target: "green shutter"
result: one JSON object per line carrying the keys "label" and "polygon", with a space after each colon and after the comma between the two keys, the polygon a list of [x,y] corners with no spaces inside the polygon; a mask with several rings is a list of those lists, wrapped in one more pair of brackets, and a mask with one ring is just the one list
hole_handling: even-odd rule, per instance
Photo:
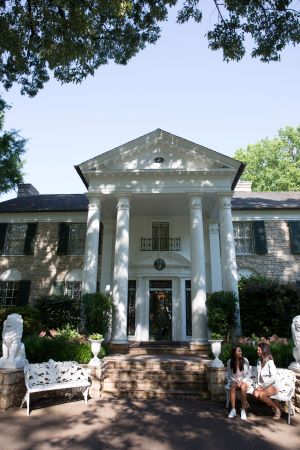
{"label": "green shutter", "polygon": [[63,296],[64,294],[64,282],[54,282],[53,287],[52,285],[52,290],[51,294],[55,296]]}
{"label": "green shutter", "polygon": [[104,227],[102,223],[103,222],[100,222],[99,235],[98,253],[98,256],[100,256],[102,252],[103,235]]}
{"label": "green shutter", "polygon": [[6,223],[0,223],[0,254],[4,254],[5,245],[6,235],[8,224]]}
{"label": "green shutter", "polygon": [[70,223],[60,222],[59,225],[58,243],[57,252],[58,255],[68,255],[69,237]]}
{"label": "green shutter", "polygon": [[265,228],[264,221],[254,221],[253,224],[254,241],[255,249],[255,253],[260,255],[267,254],[267,244]]}
{"label": "green shutter", "polygon": [[37,224],[36,222],[34,223],[28,223],[25,240],[24,245],[24,255],[33,255],[34,253],[34,249],[36,236],[37,228]]}
{"label": "green shutter", "polygon": [[17,306],[24,306],[28,304],[29,303],[30,287],[31,282],[26,280],[21,280],[19,283],[19,296],[16,307]]}
{"label": "green shutter", "polygon": [[292,221],[288,222],[289,226],[291,243],[291,249],[293,254],[300,254],[300,221]]}

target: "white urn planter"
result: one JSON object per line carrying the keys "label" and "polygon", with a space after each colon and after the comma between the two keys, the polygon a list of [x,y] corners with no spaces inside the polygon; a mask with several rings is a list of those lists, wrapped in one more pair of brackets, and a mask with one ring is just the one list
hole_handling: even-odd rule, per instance
{"label": "white urn planter", "polygon": [[209,340],[209,342],[211,345],[211,349],[213,356],[214,354],[214,359],[211,364],[211,367],[218,368],[223,368],[224,366],[223,362],[219,359],[219,356],[221,352],[221,346],[222,340],[220,339],[213,339]]}
{"label": "white urn planter", "polygon": [[103,339],[101,340],[89,339],[89,340],[91,343],[91,349],[93,356],[89,363],[90,366],[100,366],[101,364],[101,359],[97,357],[101,349],[101,346]]}

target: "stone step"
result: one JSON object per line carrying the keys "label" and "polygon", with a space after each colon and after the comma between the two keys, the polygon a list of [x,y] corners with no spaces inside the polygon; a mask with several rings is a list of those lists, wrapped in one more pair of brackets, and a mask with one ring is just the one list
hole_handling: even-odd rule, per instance
{"label": "stone step", "polygon": [[146,379],[170,381],[173,380],[181,380],[187,382],[206,380],[206,374],[204,369],[200,371],[189,371],[177,370],[163,371],[161,370],[157,371],[144,370],[146,371],[139,370],[121,369],[121,370],[108,368],[105,372],[105,378],[121,380],[141,380]]}
{"label": "stone step", "polygon": [[103,390],[101,394],[101,399],[120,398],[150,399],[177,399],[186,400],[190,399],[197,400],[202,400],[209,399],[209,395],[208,391],[197,392],[185,390],[186,391],[168,391],[160,389],[161,390],[131,390],[113,389],[108,390]]}
{"label": "stone step", "polygon": [[135,390],[141,391],[142,390],[149,391],[153,390],[174,391],[188,391],[201,392],[207,390],[207,384],[205,380],[201,381],[195,381],[189,382],[177,380],[170,381],[156,380],[147,379],[139,380],[119,380],[115,379],[105,378],[103,385],[103,390],[108,391],[112,389],[126,390],[130,391]]}
{"label": "stone step", "polygon": [[191,371],[205,371],[205,366],[210,360],[200,360],[196,358],[190,358],[186,357],[180,360],[167,358],[169,359],[158,358],[151,356],[135,356],[130,357],[124,356],[120,356],[118,357],[108,357],[104,358],[103,362],[104,366],[103,367],[111,369],[113,368],[121,370],[142,370],[157,371],[161,370],[166,371],[174,370]]}
{"label": "stone step", "polygon": [[175,348],[165,347],[150,348],[136,347],[138,348],[133,347],[128,349],[128,354],[133,355],[173,355],[192,356],[207,359],[209,356],[209,352],[204,351],[192,350],[188,348],[182,347]]}

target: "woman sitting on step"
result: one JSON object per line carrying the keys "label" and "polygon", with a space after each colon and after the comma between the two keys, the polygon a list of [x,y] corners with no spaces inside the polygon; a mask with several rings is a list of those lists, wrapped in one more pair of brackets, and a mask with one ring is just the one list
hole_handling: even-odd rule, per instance
{"label": "woman sitting on step", "polygon": [[246,411],[247,397],[247,391],[251,385],[250,374],[250,367],[248,359],[242,356],[242,351],[240,347],[233,347],[231,353],[231,359],[228,360],[227,365],[227,378],[230,385],[230,390],[231,410],[228,417],[231,419],[236,416],[236,390],[241,390],[241,401],[242,405],[241,410],[241,420],[247,420]]}

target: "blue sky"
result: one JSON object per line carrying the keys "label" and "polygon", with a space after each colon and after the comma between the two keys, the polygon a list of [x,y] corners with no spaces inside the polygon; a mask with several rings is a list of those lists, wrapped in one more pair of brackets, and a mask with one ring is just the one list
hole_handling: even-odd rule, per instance
{"label": "blue sky", "polygon": [[[160,128],[230,156],[238,149],[266,137],[272,138],[279,129],[287,125],[296,126],[300,124],[299,54],[300,47],[288,47],[282,54],[282,62],[265,64],[248,56],[240,62],[223,63],[221,52],[210,52],[204,34],[215,17],[209,10],[202,24],[177,25],[171,15],[170,20],[162,26],[162,36],[156,45],[148,46],[125,66],[108,65],[99,69],[94,77],[90,77],[78,85],[60,85],[53,80],[33,99],[21,95],[17,87],[2,96],[13,106],[6,116],[5,129],[16,128],[28,142],[24,168],[25,182],[31,183],[42,193],[82,193],[86,190],[73,166],[151,131]],[[14,197],[15,192],[1,198],[2,200]]]}

